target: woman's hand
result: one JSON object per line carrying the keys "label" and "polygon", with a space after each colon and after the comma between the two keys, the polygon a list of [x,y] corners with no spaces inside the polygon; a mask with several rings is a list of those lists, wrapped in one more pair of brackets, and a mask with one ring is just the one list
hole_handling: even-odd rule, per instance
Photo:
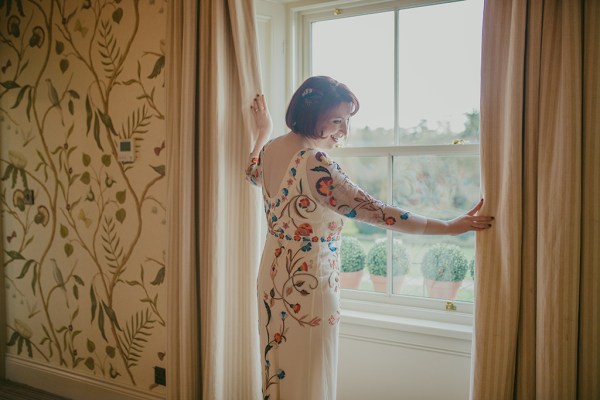
{"label": "woman's hand", "polygon": [[485,199],[481,199],[475,207],[474,207],[465,214],[452,220],[448,221],[448,226],[449,230],[448,234],[455,235],[461,234],[470,231],[482,231],[491,228],[494,217],[492,216],[482,216],[477,214],[483,205]]}
{"label": "woman's hand", "polygon": [[491,228],[494,217],[492,216],[482,216],[477,214],[483,205],[485,199],[481,199],[475,207],[474,207],[465,214],[449,221],[443,221],[435,219],[428,219],[424,234],[431,235],[458,235],[470,231],[483,231]]}
{"label": "woman's hand", "polygon": [[257,156],[259,151],[266,143],[271,133],[272,127],[272,119],[270,114],[263,94],[257,95],[252,102],[251,108],[254,124],[254,128],[257,135],[257,140],[251,155]]}

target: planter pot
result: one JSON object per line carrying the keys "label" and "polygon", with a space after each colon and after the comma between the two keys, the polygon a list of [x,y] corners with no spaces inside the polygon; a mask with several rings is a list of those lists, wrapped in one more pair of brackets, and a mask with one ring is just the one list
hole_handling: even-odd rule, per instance
{"label": "planter pot", "polygon": [[427,279],[424,280],[427,293],[428,297],[434,298],[451,299],[455,299],[462,283],[462,281],[455,282],[453,281],[438,281]]}
{"label": "planter pot", "polygon": [[[373,284],[375,291],[384,292],[386,291],[387,281],[387,277],[381,276],[371,275],[371,280]],[[405,275],[402,275],[393,277],[393,293],[399,293],[401,287],[405,277]]]}
{"label": "planter pot", "polygon": [[340,272],[341,280],[341,284],[342,288],[356,289],[359,287],[363,277],[363,270],[352,272]]}

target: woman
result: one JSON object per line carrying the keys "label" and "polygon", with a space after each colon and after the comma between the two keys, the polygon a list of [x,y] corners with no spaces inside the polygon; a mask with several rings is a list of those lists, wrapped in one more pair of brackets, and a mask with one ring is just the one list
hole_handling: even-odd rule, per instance
{"label": "woman", "polygon": [[337,164],[329,158],[323,150],[331,149],[348,134],[348,121],[359,109],[358,99],[345,85],[327,76],[315,76],[306,80],[293,95],[286,113],[286,123],[291,131],[268,142],[272,122],[263,96],[257,96],[251,106],[258,135],[246,173],[251,183],[261,186],[269,231],[262,257],[257,284],[259,303],[259,323],[264,399],[277,400],[335,400],[336,388],[340,289],[339,282],[339,241],[344,219],[351,218],[384,228],[407,233],[432,235],[453,234],[490,229],[493,217],[475,215],[483,204],[483,199],[468,213],[450,221],[427,218],[379,201],[351,182]]}

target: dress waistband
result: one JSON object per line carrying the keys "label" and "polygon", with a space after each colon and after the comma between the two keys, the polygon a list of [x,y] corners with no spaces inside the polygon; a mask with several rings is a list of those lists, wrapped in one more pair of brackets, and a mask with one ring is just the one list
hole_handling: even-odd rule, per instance
{"label": "dress waistband", "polygon": [[312,237],[296,235],[292,236],[283,232],[277,232],[269,228],[269,234],[274,236],[280,239],[292,241],[315,242],[322,242],[324,243],[338,241],[340,240],[340,235],[336,234],[328,235],[327,237],[323,236],[310,236]]}

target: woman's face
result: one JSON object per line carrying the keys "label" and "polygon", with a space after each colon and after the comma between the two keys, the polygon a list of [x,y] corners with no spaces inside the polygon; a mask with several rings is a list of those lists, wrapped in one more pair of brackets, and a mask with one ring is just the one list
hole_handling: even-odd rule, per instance
{"label": "woman's face", "polygon": [[316,125],[317,131],[321,134],[321,138],[316,139],[318,142],[320,148],[326,149],[330,149],[340,142],[342,138],[348,134],[349,125],[349,119],[352,112],[352,103],[342,103],[337,106],[324,113],[319,119]]}

